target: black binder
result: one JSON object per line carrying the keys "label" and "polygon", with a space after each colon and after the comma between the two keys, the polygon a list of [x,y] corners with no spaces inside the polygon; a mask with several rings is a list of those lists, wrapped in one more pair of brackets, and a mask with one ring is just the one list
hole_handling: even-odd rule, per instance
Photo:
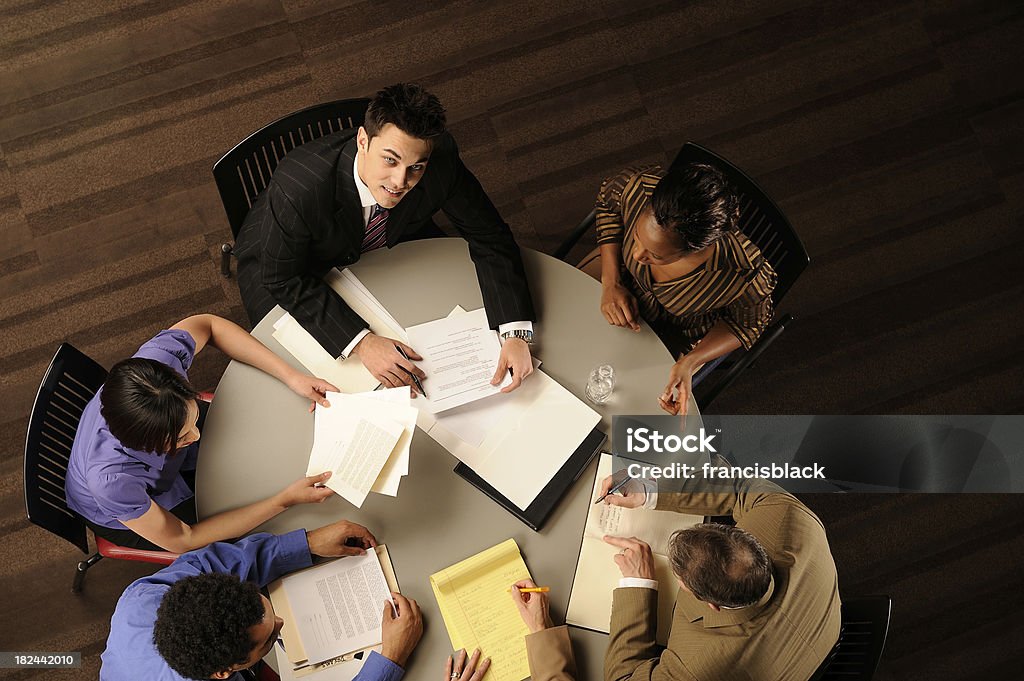
{"label": "black binder", "polygon": [[577,448],[525,511],[521,509],[487,483],[464,463],[460,463],[454,468],[454,472],[474,486],[535,531],[539,531],[564,495],[600,451],[606,435],[595,427]]}

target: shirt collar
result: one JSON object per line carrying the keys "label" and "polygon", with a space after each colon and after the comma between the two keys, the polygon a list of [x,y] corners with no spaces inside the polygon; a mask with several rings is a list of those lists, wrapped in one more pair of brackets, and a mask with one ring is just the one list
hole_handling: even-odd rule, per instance
{"label": "shirt collar", "polygon": [[371,207],[377,204],[370,191],[360,177],[358,171],[357,161],[360,152],[358,148],[353,159],[353,178],[356,189],[359,195],[362,207]]}
{"label": "shirt collar", "polygon": [[762,611],[772,598],[775,586],[774,576],[772,576],[767,590],[757,603],[742,608],[713,610],[708,607],[707,603],[697,600],[692,594],[680,589],[677,595],[677,602],[676,607],[680,609],[688,621],[692,623],[702,620],[704,628],[711,628],[741,624],[751,620]]}

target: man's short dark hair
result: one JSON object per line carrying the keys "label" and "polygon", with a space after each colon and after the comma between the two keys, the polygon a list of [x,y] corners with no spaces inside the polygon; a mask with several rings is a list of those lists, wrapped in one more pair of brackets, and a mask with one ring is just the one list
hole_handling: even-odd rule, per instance
{"label": "man's short dark hair", "polygon": [[175,451],[178,438],[188,416],[188,403],[197,399],[198,393],[176,370],[155,360],[144,358],[130,358],[114,364],[105,381],[100,396],[101,412],[111,432],[124,446],[135,450],[170,454]]}
{"label": "man's short dark hair", "polygon": [[739,199],[730,182],[720,170],[710,165],[698,163],[691,163],[670,170],[657,184],[649,200],[657,224],[664,229],[674,231],[681,248],[691,252],[707,247],[735,228],[739,219]]}
{"label": "man's short dark hair", "polygon": [[158,651],[170,667],[182,676],[193,679],[209,679],[214,674],[245,663],[255,647],[248,630],[262,621],[265,611],[260,594],[255,584],[243,581],[233,575],[213,573],[187,577],[175,583],[164,596],[158,609],[154,628],[153,639]]}
{"label": "man's short dark hair", "polygon": [[772,565],[766,551],[754,536],[740,528],[714,523],[704,523],[673,533],[669,545],[669,556],[674,572],[697,599],[723,607],[737,608],[754,604],[768,591],[772,573]]}
{"label": "man's short dark hair", "polygon": [[418,85],[409,83],[401,83],[386,87],[375,94],[368,107],[363,126],[369,138],[373,138],[389,123],[394,125],[403,132],[417,139],[432,140],[446,132],[446,121],[445,110],[438,98]]}

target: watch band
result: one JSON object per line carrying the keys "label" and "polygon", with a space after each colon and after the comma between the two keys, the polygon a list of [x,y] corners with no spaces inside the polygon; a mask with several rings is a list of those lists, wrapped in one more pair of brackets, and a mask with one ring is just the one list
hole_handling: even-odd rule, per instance
{"label": "watch band", "polygon": [[533,330],[517,329],[515,330],[507,331],[501,334],[501,338],[503,342],[511,338],[518,338],[525,341],[529,345],[533,345]]}

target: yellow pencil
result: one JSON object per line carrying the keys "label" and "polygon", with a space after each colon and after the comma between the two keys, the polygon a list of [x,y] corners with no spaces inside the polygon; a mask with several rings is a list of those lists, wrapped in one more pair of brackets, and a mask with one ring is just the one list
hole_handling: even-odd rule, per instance
{"label": "yellow pencil", "polygon": [[[519,588],[520,593],[548,593],[551,589],[545,585],[540,587],[527,587]],[[511,587],[506,591],[511,594]]]}

